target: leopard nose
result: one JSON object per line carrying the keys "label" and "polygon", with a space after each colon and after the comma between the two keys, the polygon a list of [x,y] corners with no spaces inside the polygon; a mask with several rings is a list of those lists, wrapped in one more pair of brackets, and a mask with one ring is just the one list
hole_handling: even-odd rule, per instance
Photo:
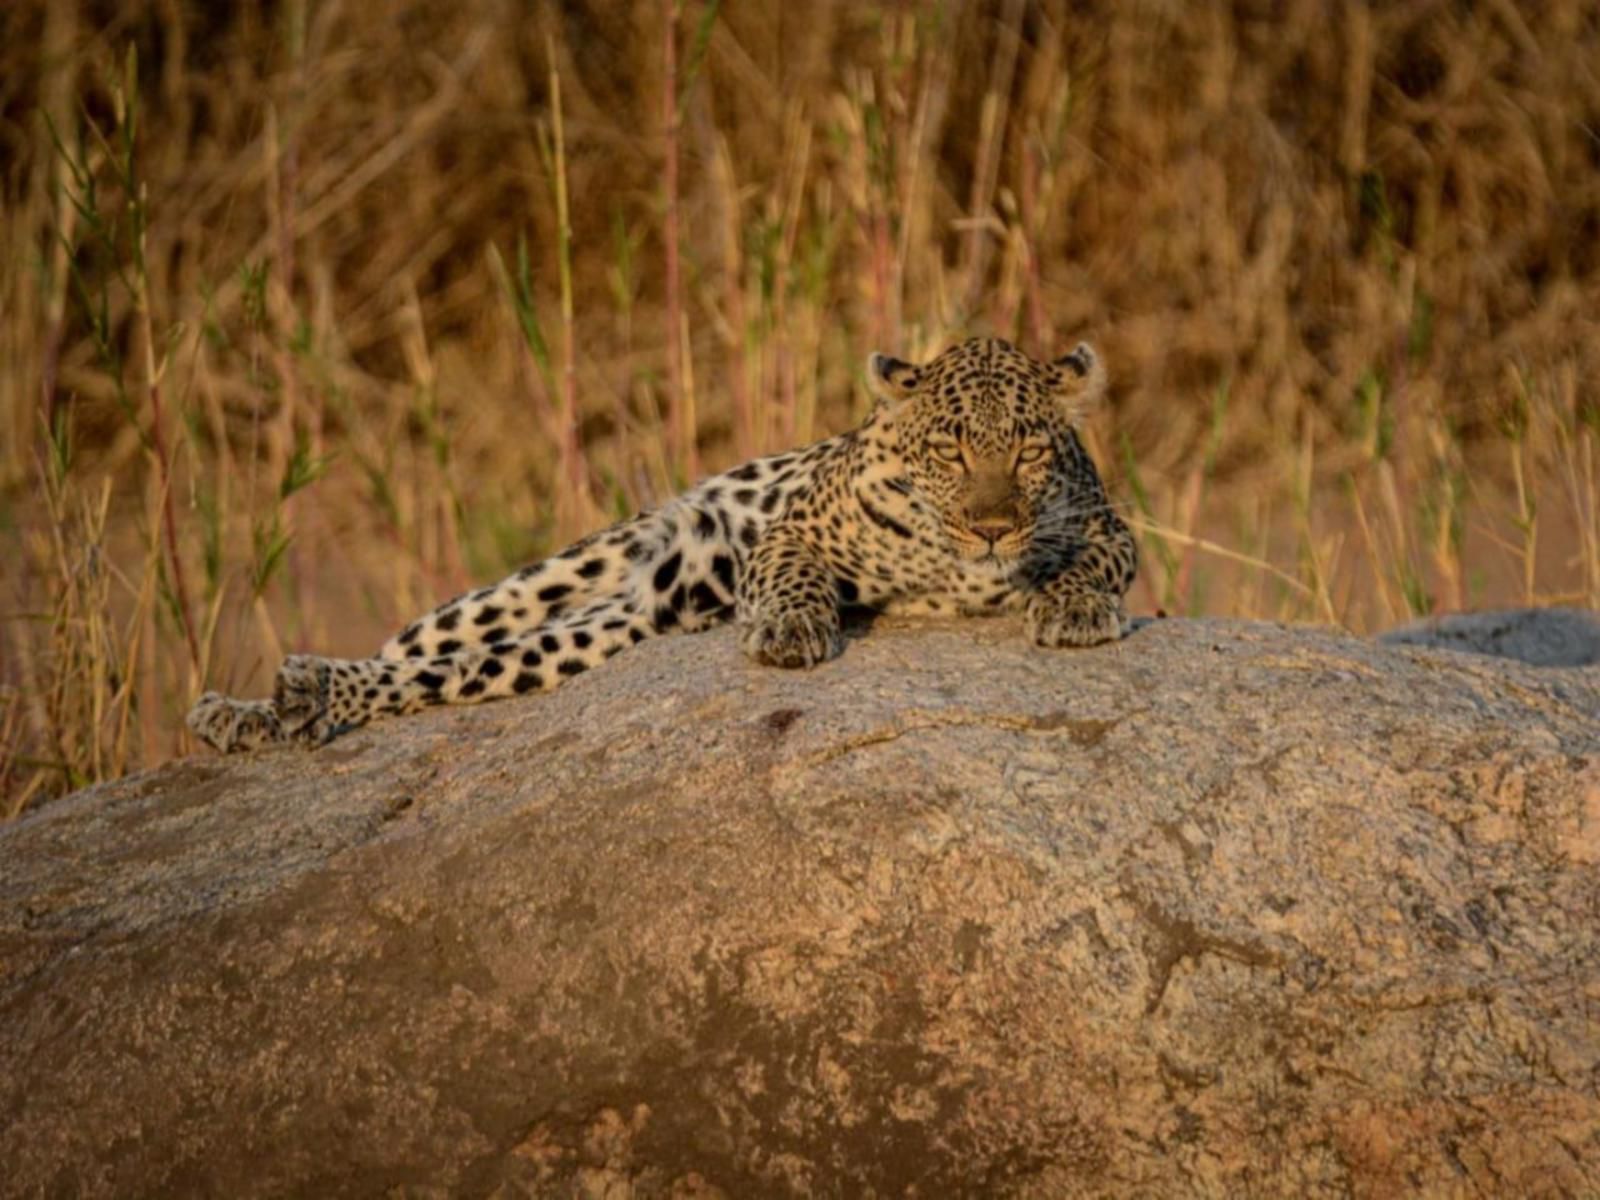
{"label": "leopard nose", "polygon": [[998,541],[1016,528],[1016,524],[1013,520],[1003,517],[985,517],[971,523],[971,530],[992,544]]}

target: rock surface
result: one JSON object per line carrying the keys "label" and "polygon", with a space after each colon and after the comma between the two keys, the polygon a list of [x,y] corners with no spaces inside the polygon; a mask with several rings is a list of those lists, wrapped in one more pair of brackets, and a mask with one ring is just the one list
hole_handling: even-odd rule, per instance
{"label": "rock surface", "polygon": [[193,760],[78,794],[0,832],[0,1190],[9,1195],[934,1196],[1491,1194],[1541,1196],[1600,1194],[1600,669],[1546,669],[1262,624],[1173,621],[1146,624],[1120,645],[1079,652],[1035,652],[1012,622],[881,623],[826,667],[801,675],[748,666],[728,632],[648,643],[550,696],[405,719],[355,733],[324,749]]}
{"label": "rock surface", "polygon": [[1600,615],[1582,609],[1555,607],[1450,614],[1425,618],[1382,634],[1379,640],[1386,643],[1428,646],[1518,660],[1538,666],[1578,666],[1600,664]]}

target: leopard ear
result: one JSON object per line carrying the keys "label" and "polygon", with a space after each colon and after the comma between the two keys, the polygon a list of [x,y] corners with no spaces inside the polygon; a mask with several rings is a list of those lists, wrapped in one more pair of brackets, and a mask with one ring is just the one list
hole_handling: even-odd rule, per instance
{"label": "leopard ear", "polygon": [[1100,357],[1088,343],[1080,342],[1071,352],[1054,360],[1050,367],[1050,384],[1058,399],[1074,420],[1093,409],[1103,397],[1106,385],[1106,372]]}
{"label": "leopard ear", "polygon": [[921,369],[914,364],[879,353],[873,353],[868,360],[868,381],[879,403],[896,404],[906,399],[914,393],[921,381]]}

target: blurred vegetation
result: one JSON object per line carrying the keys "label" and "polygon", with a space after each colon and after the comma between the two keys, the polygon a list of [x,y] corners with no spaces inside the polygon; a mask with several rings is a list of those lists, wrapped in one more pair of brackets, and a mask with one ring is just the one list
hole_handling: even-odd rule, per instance
{"label": "blurred vegetation", "polygon": [[203,685],[260,693],[286,648],[360,656],[416,612],[738,459],[847,428],[864,410],[860,365],[873,348],[915,358],[969,332],[996,331],[1043,355],[1089,337],[1111,364],[1112,397],[1087,434],[1145,545],[1135,608],[1325,621],[1363,632],[1437,609],[1559,602],[1600,606],[1600,2],[1216,3],[1007,0],[940,3],[428,0],[353,5],[334,0],[10,0],[0,18],[0,817],[93,780],[187,751],[180,714]]}

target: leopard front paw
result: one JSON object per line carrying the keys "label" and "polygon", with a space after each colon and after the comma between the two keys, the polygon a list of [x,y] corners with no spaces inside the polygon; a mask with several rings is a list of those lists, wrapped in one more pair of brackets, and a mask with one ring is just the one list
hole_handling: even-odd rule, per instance
{"label": "leopard front paw", "polygon": [[286,657],[276,676],[273,703],[285,737],[316,743],[326,740],[332,730],[329,709],[331,682],[331,667],[328,660],[310,655],[293,655]]}
{"label": "leopard front paw", "polygon": [[198,738],[222,754],[248,750],[285,741],[285,735],[272,700],[247,701],[235,700],[215,692],[206,692],[196,702],[186,717],[186,725]]}
{"label": "leopard front paw", "polygon": [[837,656],[844,647],[837,610],[810,612],[804,610],[771,615],[757,615],[742,623],[740,644],[747,656],[760,663],[787,668],[809,668]]}
{"label": "leopard front paw", "polygon": [[1064,597],[1041,594],[1030,599],[1026,608],[1026,623],[1029,636],[1038,645],[1051,648],[1090,646],[1120,639],[1124,635],[1126,616],[1121,598],[1103,592],[1086,592]]}

